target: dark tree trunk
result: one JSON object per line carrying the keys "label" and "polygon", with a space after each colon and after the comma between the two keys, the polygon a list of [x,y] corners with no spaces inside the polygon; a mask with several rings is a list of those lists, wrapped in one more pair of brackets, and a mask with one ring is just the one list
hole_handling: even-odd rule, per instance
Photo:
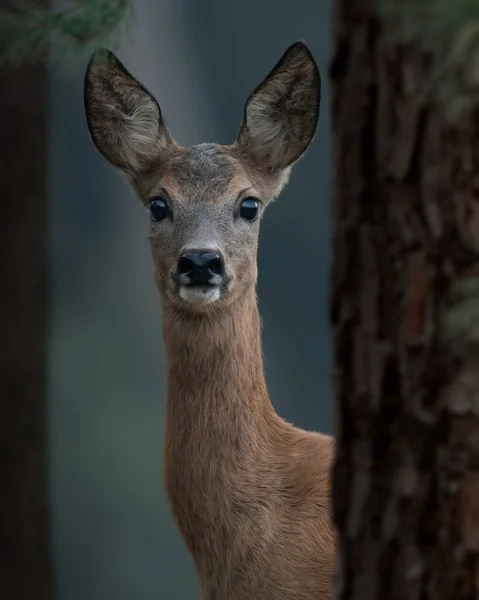
{"label": "dark tree trunk", "polygon": [[331,71],[334,99],[334,256],[331,310],[334,333],[337,448],[333,492],[334,516],[340,537],[338,600],[470,600],[479,596],[476,567],[479,548],[479,426],[476,411],[479,401],[479,329],[475,319],[479,314],[479,112],[470,112],[454,123],[446,118],[445,108],[435,98],[430,76],[434,65],[412,45],[405,47],[393,42],[367,0],[336,0],[334,20],[335,56]]}
{"label": "dark tree trunk", "polygon": [[[46,354],[48,303],[47,290],[47,229],[46,146],[47,80],[45,69],[38,67],[8,68],[0,68],[1,87],[0,100],[0,185],[1,201],[0,224],[0,476],[0,598],[7,600],[52,600],[52,587],[49,554],[46,460]],[[8,1],[0,0],[0,8],[12,6]]]}

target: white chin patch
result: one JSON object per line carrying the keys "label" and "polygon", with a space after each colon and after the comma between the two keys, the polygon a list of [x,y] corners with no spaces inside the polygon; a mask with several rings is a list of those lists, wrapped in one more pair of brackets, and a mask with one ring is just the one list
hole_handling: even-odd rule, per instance
{"label": "white chin patch", "polygon": [[182,285],[179,292],[182,299],[193,304],[202,305],[210,304],[216,301],[220,298],[220,290],[219,286],[213,286],[209,285],[201,286],[190,286]]}

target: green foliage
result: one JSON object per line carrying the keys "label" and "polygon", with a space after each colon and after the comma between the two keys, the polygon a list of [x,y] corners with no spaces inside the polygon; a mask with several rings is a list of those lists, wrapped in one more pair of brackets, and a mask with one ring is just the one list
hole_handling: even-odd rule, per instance
{"label": "green foliage", "polygon": [[448,307],[444,315],[441,330],[444,338],[455,345],[463,346],[467,343],[475,342],[479,342],[479,277],[470,277],[458,281],[454,287],[453,293]]}
{"label": "green foliage", "polygon": [[444,104],[450,117],[455,118],[459,117],[472,108],[477,108],[477,100],[479,93],[479,0],[376,0],[378,12],[386,29],[387,35],[396,41],[408,45],[412,45],[432,57],[435,65],[431,73],[431,88]]}
{"label": "green foliage", "polygon": [[440,331],[443,341],[447,343],[449,350],[462,359],[463,363],[462,371],[457,377],[449,401],[449,408],[458,411],[469,410],[470,405],[475,411],[479,413],[479,383],[477,365],[477,360],[479,349],[479,276],[470,276],[455,282],[448,304],[444,311],[440,324]]}
{"label": "green foliage", "polygon": [[28,0],[13,0],[11,9],[0,11],[0,62],[10,62],[17,65],[27,62],[37,62],[52,54],[67,60],[82,58],[101,45],[110,45],[118,33],[123,22],[132,10],[132,0],[84,0],[70,1],[61,9],[44,8]]}
{"label": "green foliage", "polygon": [[378,8],[383,19],[391,23],[393,32],[401,41],[419,43],[425,50],[434,51],[441,45],[448,44],[454,39],[464,26],[475,20],[479,20],[479,0],[378,0]]}

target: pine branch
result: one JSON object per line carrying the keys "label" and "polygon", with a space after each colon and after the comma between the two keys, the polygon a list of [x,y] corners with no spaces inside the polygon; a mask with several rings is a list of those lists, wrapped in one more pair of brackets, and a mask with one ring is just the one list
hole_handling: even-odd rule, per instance
{"label": "pine branch", "polygon": [[45,9],[28,0],[14,0],[10,10],[0,10],[0,63],[9,62],[17,65],[27,62],[37,62],[43,60],[50,54],[61,55],[63,59],[77,59],[87,55],[98,46],[111,44],[118,33],[123,23],[132,11],[132,0],[81,0],[70,2],[64,9]]}

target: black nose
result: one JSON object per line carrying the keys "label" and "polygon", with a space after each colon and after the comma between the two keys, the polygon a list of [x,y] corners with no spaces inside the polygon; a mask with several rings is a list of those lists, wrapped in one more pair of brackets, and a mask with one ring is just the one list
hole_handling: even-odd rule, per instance
{"label": "black nose", "polygon": [[178,275],[188,275],[191,284],[208,283],[214,275],[224,276],[225,269],[224,266],[224,260],[220,253],[208,250],[188,250],[182,254],[178,262]]}

